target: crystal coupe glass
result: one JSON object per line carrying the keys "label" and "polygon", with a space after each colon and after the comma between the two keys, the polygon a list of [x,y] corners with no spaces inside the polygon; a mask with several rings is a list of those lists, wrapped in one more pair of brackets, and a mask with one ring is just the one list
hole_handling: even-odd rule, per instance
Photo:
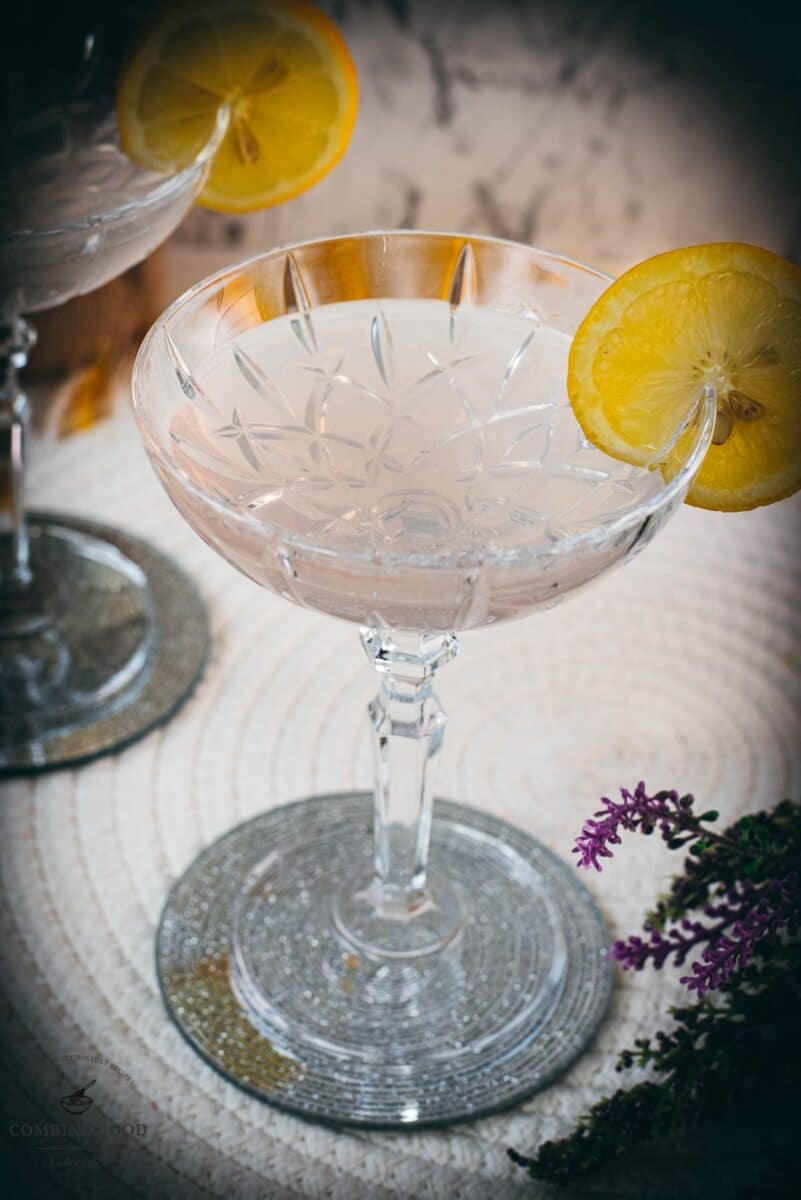
{"label": "crystal coupe glass", "polygon": [[11,161],[0,192],[0,772],[36,769],[85,758],[128,741],[168,714],[188,691],[202,664],[207,638],[205,616],[194,588],[181,572],[140,541],[91,522],[24,512],[24,484],[30,405],[17,380],[34,340],[34,331],[22,316],[53,306],[104,284],[147,256],[172,232],[200,193],[218,132],[193,164],[170,178],[136,167],[120,149],[112,101],[95,94],[69,99],[22,118],[8,131],[4,148]]}
{"label": "crystal coupe glass", "polygon": [[418,1127],[477,1116],[515,1102],[553,1078],[584,1046],[604,1013],[609,989],[605,927],[577,875],[528,835],[489,815],[432,797],[432,770],[442,742],[446,717],[433,689],[434,674],[457,654],[457,635],[551,606],[641,550],[683,499],[713,434],[714,397],[708,389],[689,399],[684,421],[646,469],[615,461],[585,441],[566,396],[565,377],[571,335],[609,279],[557,255],[503,241],[433,233],[389,232],[329,239],[272,251],[199,284],[168,310],[147,335],[135,364],[133,394],[140,434],[162,485],[191,526],[243,574],[293,602],[356,623],[381,685],[368,710],[377,767],[374,794],[319,796],[269,811],[222,836],[191,865],[168,899],[158,936],[157,969],[169,1012],[196,1048],[225,1075],[273,1103],[317,1119],[387,1127]]}

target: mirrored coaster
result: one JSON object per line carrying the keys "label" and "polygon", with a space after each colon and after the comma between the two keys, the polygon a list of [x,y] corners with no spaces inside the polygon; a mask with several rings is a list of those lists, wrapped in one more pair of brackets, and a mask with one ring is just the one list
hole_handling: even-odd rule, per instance
{"label": "mirrored coaster", "polygon": [[344,901],[371,885],[372,794],[322,795],[271,810],[231,830],[202,853],[175,885],[166,904],[157,938],[157,970],[167,1009],[183,1035],[214,1068],[254,1095],[302,1116],[332,1123],[396,1129],[441,1125],[476,1118],[516,1104],[554,1080],[586,1046],[606,1012],[611,983],[605,952],[611,941],[599,912],[572,864],[564,863],[529,835],[486,813],[439,799],[434,806],[428,904],[446,908],[453,937],[435,953],[395,957],[373,954],[340,916]]}
{"label": "mirrored coaster", "polygon": [[74,764],[119,749],[170,717],[189,695],[207,660],[209,629],[205,607],[193,582],[158,551],[128,534],[88,520],[36,512],[28,518],[32,583],[3,594],[3,610],[0,616],[0,774],[25,773]]}

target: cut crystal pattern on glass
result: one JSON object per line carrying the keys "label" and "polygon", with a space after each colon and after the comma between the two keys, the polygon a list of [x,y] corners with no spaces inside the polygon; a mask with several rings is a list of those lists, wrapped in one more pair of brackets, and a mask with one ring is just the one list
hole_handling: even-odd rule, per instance
{"label": "cut crystal pattern on glass", "polygon": [[576,873],[519,830],[456,804],[433,800],[433,777],[447,722],[433,678],[457,653],[457,633],[550,606],[641,549],[682,500],[712,435],[715,399],[688,397],[686,455],[671,476],[611,460],[584,439],[565,394],[569,338],[607,281],[594,272],[532,248],[450,235],[393,233],[333,239],[275,251],[199,285],[171,309],[145,340],[134,371],[134,403],[143,439],[161,481],[190,524],[240,571],[289,600],[357,623],[380,687],[368,710],[376,766],[370,848],[370,799],[362,794],[316,797],[266,813],[220,837],[184,874],[166,903],[157,948],[160,981],[171,1016],[200,1053],[236,1083],[292,1111],[330,1121],[399,1128],[475,1117],[515,1102],[548,1082],[581,1051],[605,1011],[609,982],[604,925]]}
{"label": "cut crystal pattern on glass", "polygon": [[[572,414],[564,386],[569,339],[525,318],[488,310],[468,314],[463,307],[456,327],[454,294],[463,305],[468,273],[462,252],[452,286],[451,301],[385,301],[379,310],[364,300],[325,307],[312,320],[297,264],[287,255],[285,285],[292,338],[287,338],[279,318],[226,345],[199,365],[195,383],[172,342],[168,343],[177,381],[190,403],[173,417],[172,435],[181,452],[177,462],[188,471],[210,459],[222,470],[212,484],[218,497],[305,539],[323,540],[327,551],[383,551],[396,555],[465,553],[479,559],[507,548],[517,552],[564,536],[588,522],[623,517],[662,489],[662,476],[613,460],[587,443]],[[226,412],[224,424],[202,419]],[[254,494],[253,473],[261,480]]]}
{"label": "cut crystal pattern on glass", "polygon": [[[168,428],[157,452],[168,474],[177,473],[173,496],[183,495],[181,479],[192,486],[180,502],[206,537],[252,577],[289,595],[271,571],[271,563],[293,563],[291,599],[369,624],[375,615],[387,627],[449,630],[472,627],[553,603],[647,543],[647,537],[618,537],[645,507],[659,505],[666,488],[662,473],[613,460],[588,442],[574,418],[565,387],[570,332],[548,316],[548,307],[500,294],[495,303],[480,303],[483,269],[471,242],[462,241],[436,290],[441,298],[386,295],[313,304],[316,280],[304,278],[303,249],[276,255],[280,312],[264,321],[263,283],[240,284],[235,304],[203,314],[209,328],[189,367],[180,348],[181,328],[161,330],[172,371],[164,381]],[[401,597],[402,580],[430,567],[443,573],[435,604],[420,601],[420,589]],[[353,562],[346,598],[332,576],[343,561]],[[254,556],[245,547],[255,537],[263,548]],[[216,502],[234,515],[224,523]],[[544,570],[554,573],[543,588]],[[688,421],[698,417],[688,404]]]}
{"label": "cut crystal pattern on glass", "polygon": [[177,175],[165,176],[137,167],[120,148],[112,102],[79,99],[20,120],[7,133],[10,159],[0,198],[0,313],[29,313],[52,306],[97,287],[146,257],[170,234],[192,204],[206,176],[206,154]]}
{"label": "cut crystal pattern on glass", "polygon": [[15,150],[0,205],[3,227],[47,231],[64,224],[94,220],[99,229],[103,215],[123,206],[147,202],[155,188],[166,183],[166,177],[139,167],[120,148],[114,109],[101,107],[92,99],[76,99],[64,106],[57,105],[17,121],[10,135]]}

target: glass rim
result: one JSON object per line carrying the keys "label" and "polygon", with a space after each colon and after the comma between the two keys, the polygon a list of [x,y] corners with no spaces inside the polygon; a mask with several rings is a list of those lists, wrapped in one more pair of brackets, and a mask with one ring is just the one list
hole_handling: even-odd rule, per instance
{"label": "glass rim", "polygon": [[615,277],[569,256],[539,246],[493,236],[441,230],[396,229],[377,229],[310,238],[271,247],[207,275],[178,296],[151,325],[137,352],[132,369],[131,398],[136,423],[147,452],[180,486],[209,508],[264,537],[274,536],[278,542],[316,557],[358,565],[392,569],[460,570],[473,568],[530,566],[538,560],[548,560],[608,541],[669,507],[678,494],[689,486],[711,444],[716,414],[716,395],[710,384],[702,385],[660,458],[664,457],[695,420],[701,426],[691,453],[676,474],[655,494],[617,516],[549,543],[517,548],[468,551],[456,550],[436,553],[400,554],[371,548],[357,551],[328,546],[307,536],[291,533],[276,523],[258,519],[230,501],[205,491],[162,450],[160,438],[153,431],[142,384],[145,363],[154,352],[156,335],[168,333],[170,322],[202,293],[258,263],[302,249],[341,241],[380,238],[443,238],[495,245],[527,251],[551,262],[611,284]]}

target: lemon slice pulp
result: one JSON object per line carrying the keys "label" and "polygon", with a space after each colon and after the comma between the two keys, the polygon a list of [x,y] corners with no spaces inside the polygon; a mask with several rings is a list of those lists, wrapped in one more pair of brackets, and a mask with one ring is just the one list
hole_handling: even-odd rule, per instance
{"label": "lemon slice pulp", "polygon": [[615,281],[593,306],[576,333],[569,357],[568,392],[574,412],[587,438],[612,457],[647,466],[669,442],[704,385],[714,388],[718,415],[712,443],[686,500],[693,505],[720,510],[749,509],[781,499],[801,488],[801,270],[768,250],[737,243],[715,243],[670,251],[640,263]]}
{"label": "lemon slice pulp", "polygon": [[117,115],[122,147],[134,161],[154,170],[176,171],[190,164],[210,143],[223,110],[228,121],[198,202],[221,212],[246,212],[284,202],[309,188],[333,168],[345,152],[354,127],[358,103],[356,71],[346,44],[333,22],[315,6],[302,0],[190,0],[169,7],[143,36],[123,69],[117,93]]}

